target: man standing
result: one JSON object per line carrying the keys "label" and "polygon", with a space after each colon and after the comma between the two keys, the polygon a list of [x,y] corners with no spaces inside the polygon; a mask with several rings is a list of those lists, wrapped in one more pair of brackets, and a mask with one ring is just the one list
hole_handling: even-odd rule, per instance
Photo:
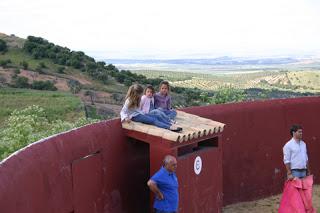
{"label": "man standing", "polygon": [[306,144],[302,141],[302,127],[299,125],[293,125],[290,130],[290,135],[291,134],[292,138],[291,140],[287,142],[283,148],[284,159],[284,163],[286,167],[287,173],[287,177],[290,181],[291,180],[296,177],[299,178],[303,178],[311,173],[309,168]]}
{"label": "man standing", "polygon": [[156,196],[153,207],[154,207],[156,213],[176,213],[178,208],[178,181],[175,173],[177,166],[177,161],[175,157],[170,155],[166,155],[163,161],[163,167],[156,173],[151,177],[147,184],[150,189]]}

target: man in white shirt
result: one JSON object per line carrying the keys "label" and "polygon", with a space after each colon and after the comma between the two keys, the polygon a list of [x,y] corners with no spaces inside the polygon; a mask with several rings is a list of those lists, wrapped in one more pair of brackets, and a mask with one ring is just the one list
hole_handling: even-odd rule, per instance
{"label": "man in white shirt", "polygon": [[287,173],[287,177],[290,181],[291,180],[296,177],[298,178],[302,178],[308,175],[310,175],[310,171],[308,163],[308,158],[306,145],[302,140],[302,127],[299,125],[293,125],[290,130],[290,135],[291,133],[292,138],[291,140],[287,142],[283,148],[284,159],[284,163],[286,167]]}

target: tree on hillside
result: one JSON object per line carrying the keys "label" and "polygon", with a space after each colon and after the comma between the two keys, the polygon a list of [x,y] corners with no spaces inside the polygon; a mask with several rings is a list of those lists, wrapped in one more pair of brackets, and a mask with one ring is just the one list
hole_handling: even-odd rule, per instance
{"label": "tree on hillside", "polygon": [[78,91],[79,93],[81,89],[81,85],[79,81],[71,79],[72,80],[67,81],[69,82],[67,83],[70,89],[70,91],[74,94],[78,93]]}
{"label": "tree on hillside", "polygon": [[6,52],[7,50],[7,45],[5,41],[1,39],[0,40],[0,52]]}

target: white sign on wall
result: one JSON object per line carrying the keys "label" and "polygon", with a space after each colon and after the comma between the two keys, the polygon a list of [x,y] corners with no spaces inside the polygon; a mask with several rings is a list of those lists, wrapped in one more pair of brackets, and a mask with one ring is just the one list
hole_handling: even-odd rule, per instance
{"label": "white sign on wall", "polygon": [[195,158],[194,165],[194,170],[195,174],[199,175],[202,169],[202,160],[200,156],[198,156]]}

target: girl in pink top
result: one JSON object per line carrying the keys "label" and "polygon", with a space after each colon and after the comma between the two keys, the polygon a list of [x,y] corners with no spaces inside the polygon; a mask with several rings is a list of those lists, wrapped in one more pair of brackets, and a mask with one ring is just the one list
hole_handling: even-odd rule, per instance
{"label": "girl in pink top", "polygon": [[173,123],[171,119],[163,112],[159,109],[155,109],[154,104],[154,95],[155,91],[152,85],[147,85],[145,89],[144,90],[144,94],[141,99],[140,105],[140,109],[143,113],[147,114],[157,115],[161,117],[164,120],[168,122]]}

